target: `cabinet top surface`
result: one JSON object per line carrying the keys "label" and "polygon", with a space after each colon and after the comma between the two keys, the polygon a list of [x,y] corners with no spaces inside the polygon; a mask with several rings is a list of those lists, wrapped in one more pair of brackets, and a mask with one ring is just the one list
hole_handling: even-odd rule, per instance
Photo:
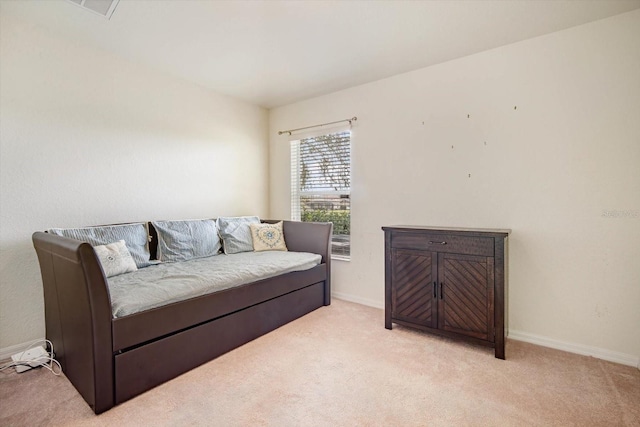
{"label": "cabinet top surface", "polygon": [[392,226],[383,226],[382,230],[413,231],[425,231],[448,232],[458,232],[479,233],[507,235],[511,233],[511,229],[483,228],[474,228],[452,227],[417,226],[415,225],[396,225]]}

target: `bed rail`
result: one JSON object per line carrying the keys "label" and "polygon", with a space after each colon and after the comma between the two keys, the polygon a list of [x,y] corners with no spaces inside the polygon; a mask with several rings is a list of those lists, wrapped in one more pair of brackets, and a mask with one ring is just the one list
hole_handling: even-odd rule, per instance
{"label": "bed rail", "polygon": [[57,359],[61,364],[66,375],[97,414],[113,406],[114,396],[113,382],[112,337],[111,322],[112,318],[110,298],[103,271],[92,247],[87,243],[59,236],[41,232],[35,232],[32,238],[41,269],[44,293],[46,336],[54,345]]}
{"label": "bed rail", "polygon": [[[327,275],[324,292],[324,306],[330,305],[331,301],[331,246],[333,227],[332,223],[301,222],[297,221],[289,221],[285,220],[283,223],[283,230],[286,243],[288,250],[292,251],[316,253],[322,255],[322,262],[326,264],[327,268]],[[265,220],[269,223],[280,222],[273,220]]]}

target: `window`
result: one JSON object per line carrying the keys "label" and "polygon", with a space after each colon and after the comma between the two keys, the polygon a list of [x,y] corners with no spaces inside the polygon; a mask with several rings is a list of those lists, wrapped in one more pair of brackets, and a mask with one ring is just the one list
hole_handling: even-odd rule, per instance
{"label": "window", "polygon": [[350,255],[350,191],[351,185],[350,130],[336,133],[307,138],[291,142],[291,213],[292,219],[311,222],[333,222],[332,254],[334,258],[348,259]]}

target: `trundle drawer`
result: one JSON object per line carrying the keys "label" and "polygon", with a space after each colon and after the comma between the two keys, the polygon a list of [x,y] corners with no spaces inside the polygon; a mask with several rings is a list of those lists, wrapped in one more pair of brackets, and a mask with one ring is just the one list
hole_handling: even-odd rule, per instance
{"label": "trundle drawer", "polygon": [[431,251],[471,255],[494,256],[494,239],[490,237],[480,237],[464,236],[445,234],[435,234],[403,232],[397,232],[392,234],[392,240],[391,245],[393,248]]}
{"label": "trundle drawer", "polygon": [[130,350],[115,355],[114,367],[115,403],[119,404],[137,395],[267,333],[324,305],[324,281],[306,287],[241,310]]}

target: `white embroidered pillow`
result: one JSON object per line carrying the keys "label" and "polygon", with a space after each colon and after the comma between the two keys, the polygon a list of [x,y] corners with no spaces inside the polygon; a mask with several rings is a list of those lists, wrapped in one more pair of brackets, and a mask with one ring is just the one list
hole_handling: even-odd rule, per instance
{"label": "white embroidered pillow", "polygon": [[250,224],[251,233],[253,242],[253,247],[254,251],[287,251],[287,249],[284,238],[283,229],[283,222],[281,221],[274,224]]}
{"label": "white embroidered pillow", "polygon": [[94,246],[94,249],[99,259],[106,277],[110,277],[137,270],[136,264],[131,254],[128,249],[124,240],[120,240],[106,245]]}

